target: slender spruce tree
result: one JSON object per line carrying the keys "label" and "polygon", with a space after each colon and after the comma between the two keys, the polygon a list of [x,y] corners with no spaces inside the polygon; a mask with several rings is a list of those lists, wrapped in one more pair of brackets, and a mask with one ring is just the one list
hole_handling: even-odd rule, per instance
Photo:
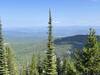
{"label": "slender spruce tree", "polygon": [[27,72],[26,64],[22,65],[21,72],[20,70],[20,75],[28,75]]}
{"label": "slender spruce tree", "polygon": [[98,46],[97,39],[95,34],[95,30],[90,28],[89,34],[88,37],[87,42],[85,46],[82,51],[76,53],[75,58],[76,56],[77,61],[75,62],[77,62],[76,65],[77,70],[81,73],[79,74],[86,75],[100,75],[100,59],[99,55],[100,51],[98,48]]}
{"label": "slender spruce tree", "polygon": [[60,75],[78,75],[78,72],[77,74],[76,69],[74,63],[71,59],[64,57],[63,61],[62,70],[62,74]]}
{"label": "slender spruce tree", "polygon": [[8,68],[6,67],[8,67],[7,63],[6,52],[4,49],[3,42],[2,30],[2,26],[1,21],[0,19],[0,75],[9,75]]}
{"label": "slender spruce tree", "polygon": [[57,69],[58,75],[61,75],[62,73],[62,66],[60,57],[57,57]]}
{"label": "slender spruce tree", "polygon": [[62,75],[67,75],[67,65],[68,67],[67,63],[67,59],[64,58],[63,60],[62,71]]}
{"label": "slender spruce tree", "polygon": [[46,61],[46,71],[45,75],[57,75],[57,71],[56,58],[55,51],[53,46],[53,42],[52,31],[52,23],[51,12],[49,8],[49,23],[48,21],[49,26],[48,29],[49,27],[48,38],[48,47],[47,45],[48,49],[46,55],[47,55],[46,58],[47,58]]}
{"label": "slender spruce tree", "polygon": [[47,65],[47,59],[46,56],[43,60],[42,65],[43,66],[42,69],[43,70],[42,73],[44,75],[46,75]]}
{"label": "slender spruce tree", "polygon": [[39,75],[45,75],[43,73],[44,67],[44,63],[42,57],[41,59],[42,55],[41,57],[39,53],[38,58],[38,60],[37,67]]}
{"label": "slender spruce tree", "polygon": [[18,67],[15,59],[15,55],[13,54],[12,49],[8,43],[4,43],[4,49],[6,52],[7,60],[8,70],[10,75],[19,75],[18,71]]}
{"label": "slender spruce tree", "polygon": [[[20,75],[31,75],[30,72],[30,64],[26,61],[28,60],[24,61],[25,62],[21,65],[20,66]],[[34,74],[33,73],[33,75],[34,75]]]}
{"label": "slender spruce tree", "polygon": [[29,67],[29,75],[39,75],[38,70],[37,62],[36,58],[37,57],[33,54],[30,66]]}

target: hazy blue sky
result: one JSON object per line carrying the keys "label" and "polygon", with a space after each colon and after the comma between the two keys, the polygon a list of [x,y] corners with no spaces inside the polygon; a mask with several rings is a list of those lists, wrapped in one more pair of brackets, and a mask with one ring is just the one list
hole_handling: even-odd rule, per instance
{"label": "hazy blue sky", "polygon": [[72,25],[70,26],[75,25],[73,26],[78,25],[100,25],[100,0],[0,0],[0,15],[5,28],[8,27],[6,28],[19,27],[26,27],[43,26],[47,26],[48,18],[48,9],[51,8],[52,12],[53,20],[53,24],[56,26],[67,26]]}

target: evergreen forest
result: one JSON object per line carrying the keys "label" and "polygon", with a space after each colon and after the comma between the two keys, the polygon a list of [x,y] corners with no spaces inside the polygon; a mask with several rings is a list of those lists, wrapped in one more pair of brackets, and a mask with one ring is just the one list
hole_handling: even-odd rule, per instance
{"label": "evergreen forest", "polygon": [[[33,52],[28,61],[24,62],[22,59],[23,63],[18,63],[18,60],[16,58],[16,54],[15,54],[13,49],[9,43],[6,43],[5,39],[3,37],[3,30],[1,20],[0,23],[0,75],[100,75],[100,44],[99,35],[96,35],[96,30],[92,28],[90,28],[88,34],[85,36],[81,36],[80,34],[79,38],[80,37],[84,39],[77,38],[78,39],[73,38],[69,38],[69,40],[72,39],[70,40],[74,43],[73,44],[77,43],[75,42],[76,40],[81,41],[85,43],[82,45],[78,45],[79,48],[72,48],[75,49],[72,53],[68,52],[70,53],[65,53],[61,56],[60,56],[56,53],[57,51],[57,49],[55,45],[56,43],[60,44],[62,44],[58,42],[62,40],[63,40],[65,44],[66,42],[66,41],[70,43],[71,42],[67,40],[61,39],[54,39],[53,32],[53,27],[52,20],[51,11],[49,10],[48,33],[48,37],[46,37],[47,39],[46,50],[41,56],[41,53],[38,55],[35,54],[35,51]],[[85,41],[84,38],[82,37],[85,37],[86,40]],[[67,44],[64,45],[67,47]],[[67,48],[66,51],[67,52]],[[61,49],[60,51],[62,51]],[[26,60],[25,58],[24,60]],[[67,31],[67,28],[66,29]]]}

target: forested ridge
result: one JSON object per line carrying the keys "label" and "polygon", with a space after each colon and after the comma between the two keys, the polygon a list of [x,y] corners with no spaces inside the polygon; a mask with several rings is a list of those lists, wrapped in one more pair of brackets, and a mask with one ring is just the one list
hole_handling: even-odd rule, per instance
{"label": "forested ridge", "polygon": [[[58,39],[54,41],[52,32],[53,33],[52,27],[53,29],[52,20],[51,12],[49,9],[49,14],[48,31],[48,35],[47,48],[46,52],[45,52],[43,57],[41,56],[36,57],[35,52],[33,54],[31,60],[26,62],[22,64],[18,64],[16,59],[15,57],[15,53],[14,55],[13,50],[9,44],[10,43],[4,43],[4,40],[2,32],[2,24],[0,20],[0,75],[100,75],[100,44],[98,40],[99,40],[98,35],[97,37],[95,29],[91,28],[90,28],[88,33],[85,37],[85,40],[84,40],[81,38],[77,38],[78,40],[84,42],[81,48],[77,49],[75,49],[71,56],[66,54],[65,56],[65,54],[61,57],[58,56],[55,51],[55,43],[59,44],[66,43],[67,40],[67,43],[72,43],[69,41],[72,41],[73,41],[73,44],[74,44],[78,43],[74,40],[76,39],[74,36],[73,40],[72,39],[71,37],[68,38],[69,40],[63,39],[64,42],[60,43],[58,42],[61,41],[62,41],[62,39]],[[71,40],[69,39],[71,38]],[[80,44],[79,42],[78,44]]]}

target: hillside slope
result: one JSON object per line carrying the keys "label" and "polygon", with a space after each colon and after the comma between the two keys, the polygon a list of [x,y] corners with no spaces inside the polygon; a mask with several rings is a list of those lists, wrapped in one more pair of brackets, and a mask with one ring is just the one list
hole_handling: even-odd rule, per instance
{"label": "hillside slope", "polygon": [[[75,50],[76,49],[81,49],[85,44],[87,40],[88,36],[86,35],[74,35],[76,36],[64,37],[58,38],[54,40],[54,42],[57,47],[63,46],[67,47],[65,46],[70,45],[71,47],[69,49],[71,52]],[[97,36],[97,39],[99,43],[100,41],[100,36]],[[65,48],[65,50],[66,50],[66,49]]]}
{"label": "hillside slope", "polygon": [[[34,39],[34,37],[23,37],[25,38],[21,37],[23,38],[18,37],[16,38],[10,38],[12,39],[8,38],[8,41],[11,45],[16,54],[16,56],[18,60],[19,61],[23,61],[27,59],[28,61],[29,59],[32,55],[33,53],[37,54],[44,55],[44,54],[47,49],[47,39],[44,39],[40,38],[42,39],[37,38],[39,39]],[[66,55],[68,54],[66,53],[73,52],[74,52],[76,48],[77,49],[82,48],[84,45],[86,41],[87,35],[74,35],[76,36],[65,37],[61,37],[54,40],[56,52],[59,56]],[[97,36],[98,40],[99,42],[100,40],[100,36]]]}

